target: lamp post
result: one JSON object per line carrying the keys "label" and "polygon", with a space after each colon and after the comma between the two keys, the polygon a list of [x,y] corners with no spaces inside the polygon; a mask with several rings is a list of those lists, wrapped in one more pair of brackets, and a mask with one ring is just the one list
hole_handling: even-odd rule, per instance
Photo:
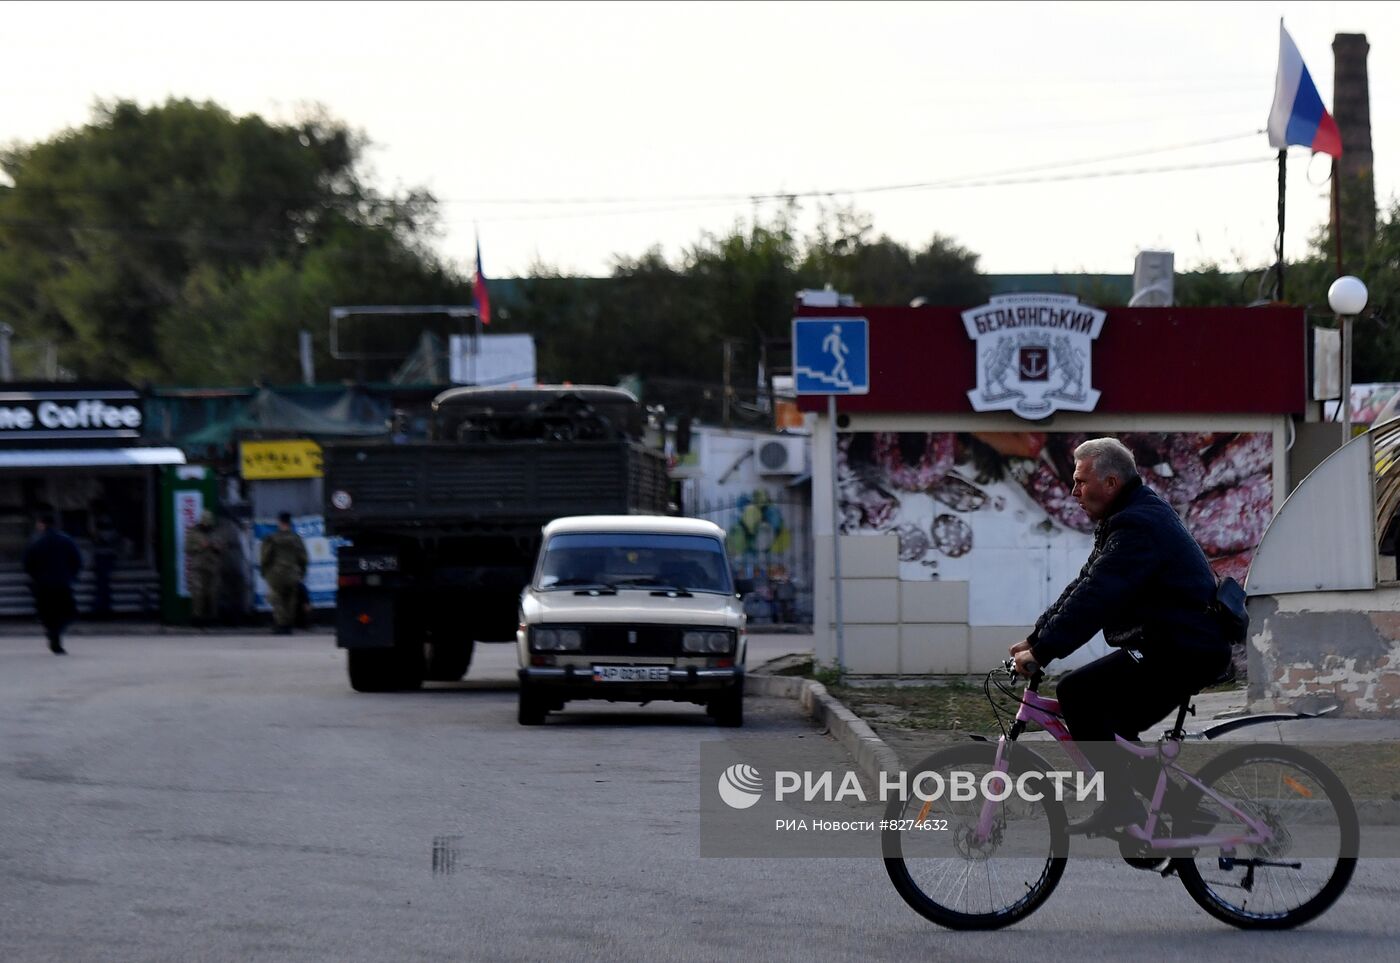
{"label": "lamp post", "polygon": [[1366,306],[1368,295],[1366,285],[1359,279],[1350,275],[1337,278],[1328,289],[1328,301],[1331,308],[1340,317],[1342,342],[1342,371],[1341,408],[1344,445],[1351,439],[1350,401],[1352,358],[1352,324],[1355,318]]}

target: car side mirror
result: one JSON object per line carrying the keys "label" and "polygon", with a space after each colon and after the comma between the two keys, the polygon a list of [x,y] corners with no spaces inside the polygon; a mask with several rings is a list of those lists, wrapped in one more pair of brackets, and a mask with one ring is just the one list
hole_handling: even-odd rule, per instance
{"label": "car side mirror", "polygon": [[735,579],[735,593],[741,596],[749,594],[754,591],[755,585],[753,579]]}

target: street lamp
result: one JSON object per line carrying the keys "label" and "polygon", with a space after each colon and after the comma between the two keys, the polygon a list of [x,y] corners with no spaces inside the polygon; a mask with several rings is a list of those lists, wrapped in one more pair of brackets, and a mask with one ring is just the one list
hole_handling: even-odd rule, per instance
{"label": "street lamp", "polygon": [[1333,311],[1340,317],[1342,337],[1342,374],[1341,405],[1344,445],[1351,439],[1350,403],[1352,358],[1352,341],[1351,326],[1354,319],[1366,306],[1368,295],[1366,285],[1359,279],[1350,275],[1340,277],[1333,282],[1328,291],[1328,302]]}

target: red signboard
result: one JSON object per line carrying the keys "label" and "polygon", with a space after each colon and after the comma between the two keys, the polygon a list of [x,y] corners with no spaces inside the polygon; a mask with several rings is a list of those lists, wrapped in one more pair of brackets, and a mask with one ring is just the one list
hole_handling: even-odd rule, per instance
{"label": "red signboard", "polygon": [[[1098,339],[1093,343],[1092,387],[1102,393],[1094,411],[1101,413],[1181,413],[1302,414],[1307,400],[1307,347],[1304,309],[1291,307],[1251,308],[1110,308]],[[839,410],[855,412],[972,413],[968,392],[977,386],[976,344],[968,335],[958,307],[862,307],[816,308],[803,306],[798,317],[866,317],[870,322],[870,393],[837,397]],[[825,410],[826,398],[806,395],[798,400],[803,411]],[[1018,365],[1034,367],[1044,361],[1031,352],[1017,359]]]}

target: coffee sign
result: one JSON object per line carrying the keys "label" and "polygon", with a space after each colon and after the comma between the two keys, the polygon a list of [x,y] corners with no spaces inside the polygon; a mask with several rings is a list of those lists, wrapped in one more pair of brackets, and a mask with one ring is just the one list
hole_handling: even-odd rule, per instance
{"label": "coffee sign", "polygon": [[70,391],[16,391],[0,392],[0,441],[20,441],[71,438],[94,439],[119,439],[139,437],[143,422],[139,393],[129,390]]}
{"label": "coffee sign", "polygon": [[1093,411],[1101,393],[1092,387],[1092,343],[1099,335],[1107,313],[1068,295],[1016,294],[993,297],[987,304],[961,312],[967,335],[977,343],[977,387],[967,395],[975,411],[1010,410],[1027,419],[1040,420],[1058,410]]}

